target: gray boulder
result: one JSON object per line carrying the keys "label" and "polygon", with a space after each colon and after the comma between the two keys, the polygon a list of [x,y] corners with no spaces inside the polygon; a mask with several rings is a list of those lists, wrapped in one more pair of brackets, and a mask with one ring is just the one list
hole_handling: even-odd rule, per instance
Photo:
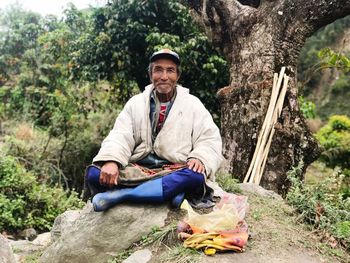
{"label": "gray boulder", "polygon": [[69,210],[60,215],[55,219],[54,224],[51,230],[51,237],[53,241],[54,241],[58,240],[61,236],[61,235],[66,233],[74,223],[81,215],[84,211],[86,212],[91,210],[91,209],[87,207],[83,210]]}
{"label": "gray boulder", "polygon": [[[111,258],[117,254],[129,248],[135,242],[139,241],[141,237],[148,234],[154,226],[162,227],[167,216],[168,210],[166,205],[139,205],[121,204],[105,212],[94,212],[90,205],[80,212],[80,216],[74,222],[63,227],[64,231],[62,231],[59,239],[46,249],[40,259],[41,263],[59,263],[63,262],[68,263],[105,263]],[[56,235],[58,228],[56,226]]]}
{"label": "gray boulder", "polygon": [[9,244],[7,239],[0,234],[0,263],[15,263],[15,259],[11,248]]}

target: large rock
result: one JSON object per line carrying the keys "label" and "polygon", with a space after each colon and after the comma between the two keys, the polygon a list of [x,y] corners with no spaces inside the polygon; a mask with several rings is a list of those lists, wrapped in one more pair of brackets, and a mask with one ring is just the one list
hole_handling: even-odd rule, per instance
{"label": "large rock", "polygon": [[60,215],[55,219],[54,224],[51,230],[51,237],[53,241],[57,241],[61,236],[62,235],[66,233],[74,223],[81,215],[84,211],[86,212],[91,210],[88,206],[83,210],[69,210]]}
{"label": "large rock", "polygon": [[168,210],[165,205],[137,205],[123,204],[101,213],[94,212],[90,206],[86,208],[80,213],[80,217],[73,223],[65,227],[60,238],[49,247],[45,251],[39,261],[45,263],[106,263],[111,257],[128,248],[135,242],[140,240],[142,236],[148,234],[153,226],[157,226],[162,227],[167,216]]}
{"label": "large rock", "polygon": [[9,244],[7,239],[0,234],[0,263],[15,263],[15,259],[11,248]]}

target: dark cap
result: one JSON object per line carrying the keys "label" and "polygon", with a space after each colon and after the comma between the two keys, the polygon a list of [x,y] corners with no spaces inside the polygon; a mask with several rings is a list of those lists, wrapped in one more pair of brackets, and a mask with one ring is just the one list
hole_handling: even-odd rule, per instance
{"label": "dark cap", "polygon": [[179,55],[175,52],[169,49],[161,49],[161,50],[154,52],[150,58],[150,62],[153,62],[157,60],[157,59],[166,58],[172,60],[175,64],[179,65],[180,64],[180,60]]}

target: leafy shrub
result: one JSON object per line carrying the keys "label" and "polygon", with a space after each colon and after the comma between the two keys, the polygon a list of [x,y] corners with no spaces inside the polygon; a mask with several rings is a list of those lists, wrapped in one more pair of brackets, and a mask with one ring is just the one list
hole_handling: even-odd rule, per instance
{"label": "leafy shrub", "polygon": [[70,129],[65,133],[54,136],[47,130],[41,129],[29,123],[14,121],[8,121],[3,125],[5,134],[4,142],[1,150],[8,155],[16,156],[25,169],[34,173],[40,182],[44,182],[50,185],[62,185],[66,188],[75,189],[80,192],[83,186],[83,176],[86,166],[91,163],[92,159],[97,152],[103,139],[112,128],[119,107],[115,106],[115,112],[106,112],[90,113],[85,119],[82,115],[81,118],[71,118]]}
{"label": "leafy shrub", "polygon": [[350,165],[350,120],[347,116],[341,115],[335,115],[330,118],[328,123],[318,132],[316,136],[320,143],[326,150],[322,153],[321,159],[328,165],[332,167],[339,166],[343,168],[348,168]]}
{"label": "leafy shrub", "polygon": [[298,98],[300,105],[300,109],[303,115],[306,119],[311,119],[316,117],[315,112],[315,103],[312,102],[305,99],[305,98],[301,96]]}
{"label": "leafy shrub", "polygon": [[341,188],[343,175],[341,174],[339,169],[335,169],[334,173],[326,179],[318,181],[314,184],[310,185],[305,184],[300,180],[298,175],[302,172],[303,163],[300,163],[297,167],[293,168],[288,174],[288,178],[291,183],[291,187],[286,197],[288,202],[297,209],[300,214],[299,218],[303,221],[309,223],[315,228],[332,234],[332,236],[339,240],[345,247],[350,248],[350,222],[350,197],[345,198],[339,193]]}
{"label": "leafy shrub", "polygon": [[0,231],[15,231],[31,227],[41,231],[49,229],[56,217],[61,213],[69,209],[81,207],[83,204],[75,192],[68,192],[59,187],[50,187],[44,184],[37,182],[36,177],[21,166],[17,159],[9,155],[2,155],[0,161]]}
{"label": "leafy shrub", "polygon": [[216,174],[216,181],[220,186],[224,190],[228,192],[235,193],[240,193],[242,192],[238,185],[239,184],[239,180],[235,178],[233,178],[231,174],[226,173],[222,171],[218,171]]}

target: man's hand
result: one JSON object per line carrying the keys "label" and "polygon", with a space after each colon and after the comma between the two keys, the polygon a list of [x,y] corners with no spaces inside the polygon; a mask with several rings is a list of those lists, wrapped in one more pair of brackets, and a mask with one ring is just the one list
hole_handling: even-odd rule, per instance
{"label": "man's hand", "polygon": [[117,185],[117,180],[119,176],[119,168],[117,163],[112,161],[108,161],[110,162],[107,162],[102,166],[99,181],[101,185],[104,185],[110,187],[116,185]]}
{"label": "man's hand", "polygon": [[188,168],[194,171],[195,172],[196,172],[200,173],[205,174],[205,168],[201,161],[197,159],[193,158],[192,158],[188,160],[187,163]]}

